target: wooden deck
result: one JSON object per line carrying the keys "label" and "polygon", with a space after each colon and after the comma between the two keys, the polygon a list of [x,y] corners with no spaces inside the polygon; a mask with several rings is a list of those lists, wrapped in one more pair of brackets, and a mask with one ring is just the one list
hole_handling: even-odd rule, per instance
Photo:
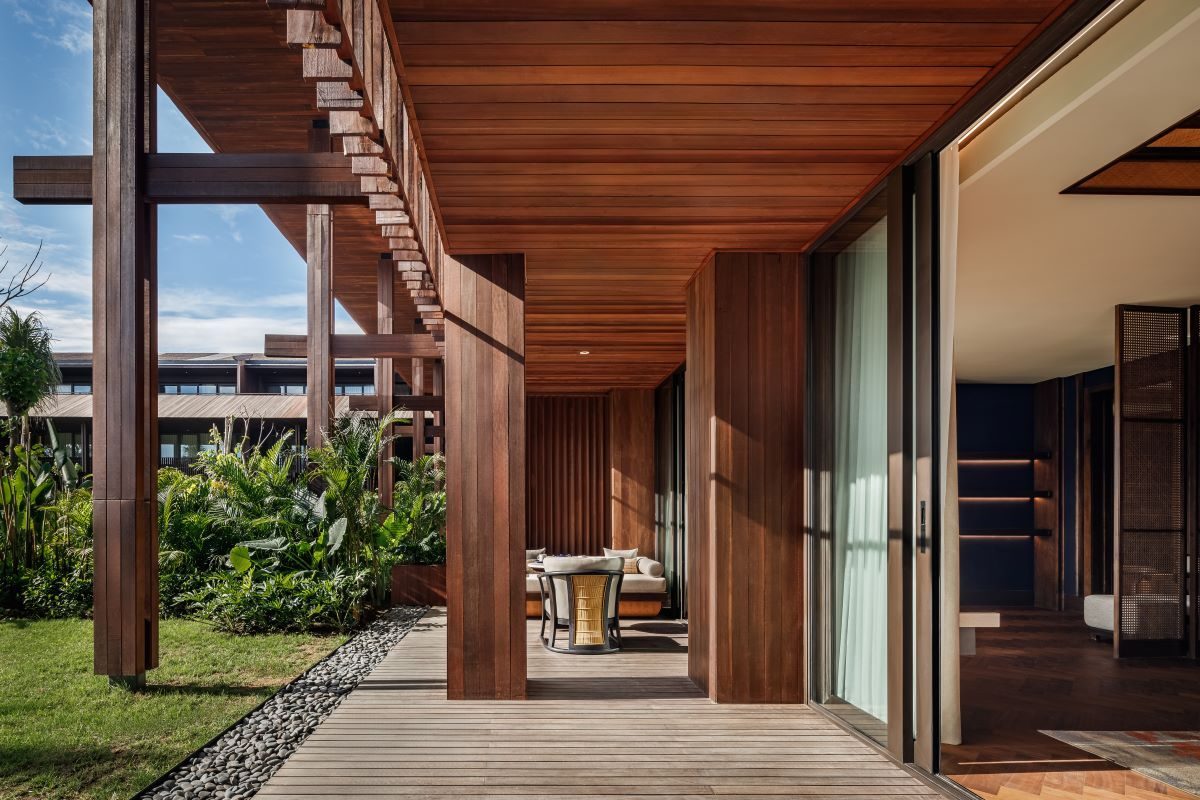
{"label": "wooden deck", "polygon": [[686,677],[686,637],[677,626],[651,621],[626,625],[626,651],[608,656],[570,656],[547,653],[536,642],[536,626],[530,625],[528,702],[450,702],[445,699],[445,611],[433,610],[315,732],[259,793],[265,798],[308,797],[536,798],[699,797],[718,795],[731,798],[834,797],[846,800],[899,796],[938,797],[936,793],[807,707],[717,705],[709,702]]}

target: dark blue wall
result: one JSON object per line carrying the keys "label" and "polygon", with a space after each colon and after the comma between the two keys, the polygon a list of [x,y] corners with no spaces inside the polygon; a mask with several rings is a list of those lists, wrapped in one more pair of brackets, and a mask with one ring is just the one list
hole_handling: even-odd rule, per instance
{"label": "dark blue wall", "polygon": [[1075,532],[1077,520],[1076,508],[1078,469],[1075,455],[1083,445],[1079,440],[1079,416],[1081,400],[1075,380],[1065,380],[1063,384],[1063,451],[1061,460],[1062,480],[1061,507],[1063,511],[1063,597],[1078,597],[1076,564],[1077,552]]}
{"label": "dark blue wall", "polygon": [[[960,570],[961,602],[964,606],[1025,606],[1033,604],[1033,540],[1027,536],[999,537],[1033,530],[1033,503],[968,499],[993,496],[1030,496],[1034,474],[1031,462],[1012,464],[961,464],[959,469],[960,519]],[[1028,457],[1033,452],[1034,430],[1033,386],[1028,384],[961,384],[957,384],[958,445],[960,459],[979,457]],[[993,536],[982,537],[977,534],[991,532]]]}

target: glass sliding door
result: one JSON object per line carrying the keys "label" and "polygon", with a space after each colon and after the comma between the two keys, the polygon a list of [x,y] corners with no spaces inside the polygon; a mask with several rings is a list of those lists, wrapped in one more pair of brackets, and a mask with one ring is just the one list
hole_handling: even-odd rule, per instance
{"label": "glass sliding door", "polygon": [[658,387],[655,397],[656,509],[656,532],[659,557],[663,564],[668,585],[668,596],[664,609],[670,617],[682,619],[687,618],[685,522],[684,415],[684,370],[681,368]]}
{"label": "glass sliding door", "polygon": [[814,699],[857,729],[883,743],[887,742],[888,692],[888,222],[881,204],[869,204],[861,216],[811,258],[812,296],[810,399],[810,486],[814,552]]}

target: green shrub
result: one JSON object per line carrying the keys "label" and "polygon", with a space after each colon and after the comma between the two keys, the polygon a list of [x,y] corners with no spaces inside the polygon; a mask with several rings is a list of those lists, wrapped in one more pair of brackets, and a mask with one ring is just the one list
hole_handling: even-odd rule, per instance
{"label": "green shrub", "polygon": [[24,615],[37,618],[83,618],[91,615],[93,604],[93,568],[90,561],[80,561],[64,566],[47,561],[26,572],[22,597]]}
{"label": "green shrub", "polygon": [[446,503],[444,457],[437,456],[423,456],[412,462],[398,460],[396,464],[397,476],[393,498],[393,511],[384,522],[382,534],[388,538],[387,545],[396,563],[422,565],[445,563],[445,541]]}
{"label": "green shrub", "polygon": [[321,576],[308,571],[258,574],[250,570],[242,574],[226,573],[212,576],[202,588],[192,594],[191,603],[196,614],[222,631],[238,634],[332,630],[342,632],[355,627],[364,617],[368,586],[367,573],[335,571]]}

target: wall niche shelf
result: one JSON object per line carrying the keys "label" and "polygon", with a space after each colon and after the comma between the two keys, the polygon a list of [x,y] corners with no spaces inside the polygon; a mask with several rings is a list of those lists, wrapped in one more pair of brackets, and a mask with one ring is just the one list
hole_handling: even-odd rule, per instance
{"label": "wall niche shelf", "polygon": [[1047,537],[1052,535],[1052,531],[1048,529],[1018,530],[960,530],[960,538],[967,539],[1011,539],[1041,537]]}

